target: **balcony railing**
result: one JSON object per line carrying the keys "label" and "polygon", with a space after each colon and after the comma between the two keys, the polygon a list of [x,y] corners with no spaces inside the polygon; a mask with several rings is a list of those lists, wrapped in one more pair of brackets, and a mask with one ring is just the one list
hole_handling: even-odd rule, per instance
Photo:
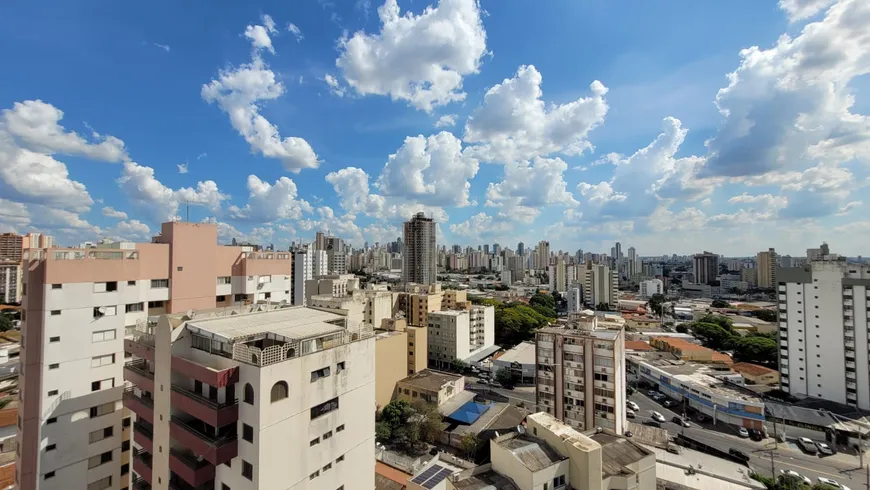
{"label": "balcony railing", "polygon": [[182,451],[174,448],[170,448],[169,469],[190,485],[196,487],[204,484],[215,479],[215,466],[209,462],[203,459],[198,459],[197,456],[188,451]]}
{"label": "balcony railing", "polygon": [[139,359],[125,363],[124,369],[125,379],[147,391],[153,392],[154,382],[153,383],[154,375],[148,369],[146,361],[143,359]]}
{"label": "balcony railing", "polygon": [[[171,358],[171,367],[172,371],[215,387],[224,387],[238,382],[239,376],[239,368],[235,366],[219,369],[211,368],[195,361],[174,355]],[[154,350],[153,335],[144,331],[141,325],[134,327],[128,327],[125,342],[125,350],[138,357],[154,362]]]}
{"label": "balcony railing", "polygon": [[182,387],[173,384],[171,396],[171,404],[188,414],[214,427],[222,427],[238,420],[238,399],[234,399],[223,402],[219,402],[208,398]]}
{"label": "balcony railing", "polygon": [[131,486],[130,488],[134,490],[151,490],[151,486],[144,478],[137,476],[132,479]]}
{"label": "balcony railing", "polygon": [[140,449],[133,452],[133,470],[140,478],[142,480],[149,484],[152,484],[152,458],[151,454],[144,450]]}
{"label": "balcony railing", "polygon": [[209,429],[201,422],[197,420],[186,421],[176,416],[171,418],[170,435],[176,442],[202,457],[216,466],[225,463],[238,455],[238,443],[235,428],[231,431],[221,435],[209,434]]}
{"label": "balcony railing", "polygon": [[123,398],[124,406],[134,412],[138,417],[151,423],[153,423],[153,399],[144,395],[143,393],[137,393],[137,388],[126,388],[123,394]]}

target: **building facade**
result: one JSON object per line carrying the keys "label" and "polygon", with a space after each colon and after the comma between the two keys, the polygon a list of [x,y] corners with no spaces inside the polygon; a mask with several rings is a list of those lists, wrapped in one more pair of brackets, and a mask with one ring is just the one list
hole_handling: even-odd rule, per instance
{"label": "building facade", "polygon": [[436,232],[434,219],[426,217],[421,211],[404,224],[403,280],[407,283],[434,284],[437,279],[437,269]]}
{"label": "building facade", "polygon": [[580,431],[601,427],[623,434],[625,419],[625,352],[623,330],[601,330],[597,328],[597,318],[590,312],[569,315],[570,328],[545,327],[536,332],[536,356],[538,368],[536,390],[537,406],[553,416]]}
{"label": "building facade", "polygon": [[713,284],[717,277],[719,272],[718,261],[719,255],[705,251],[704,252],[693,256],[693,272],[695,284],[704,284],[709,285]]}
{"label": "building facade", "polygon": [[664,289],[663,286],[663,282],[659,279],[649,279],[651,280],[641,281],[639,285],[639,294],[641,297],[645,297],[649,298],[656,294],[663,294]]}
{"label": "building facade", "polygon": [[781,268],[778,274],[780,377],[782,390],[794,395],[804,395],[856,406],[864,411],[870,409],[870,342],[868,338],[870,311],[870,265],[847,263],[843,258],[827,254],[822,260],[813,261],[804,268]]}
{"label": "building facade", "polygon": [[21,266],[20,262],[12,261],[0,261],[0,302],[7,303],[19,303],[21,298]]}
{"label": "building facade", "polygon": [[758,288],[774,288],[777,284],[777,256],[775,249],[771,248],[767,251],[759,252],[756,258],[757,284]]}
{"label": "building facade", "polygon": [[584,303],[594,308],[601,304],[607,305],[609,309],[614,309],[618,303],[618,274],[612,270],[606,265],[587,262],[582,290]]}
{"label": "building facade", "polygon": [[472,355],[494,346],[494,306],[474,306],[467,310],[454,310],[431,312],[428,316],[428,354],[430,367],[448,368],[456,360],[467,362]]}
{"label": "building facade", "polygon": [[313,253],[306,249],[301,249],[292,251],[293,258],[291,280],[291,304],[295,306],[303,306],[307,304],[306,289],[306,281],[313,279]]}
{"label": "building facade", "polygon": [[291,260],[289,252],[252,252],[246,247],[226,247],[217,245],[217,225],[175,222],[162,224],[161,233],[150,243],[114,243],[111,248],[81,249],[25,249],[22,291],[22,338],[20,383],[22,419],[18,435],[19,455],[16,460],[20,490],[82,488],[119,489],[129,486],[130,449],[124,435],[129,432],[121,420],[128,420],[122,408],[124,348],[125,329],[152,315],[289,299]]}

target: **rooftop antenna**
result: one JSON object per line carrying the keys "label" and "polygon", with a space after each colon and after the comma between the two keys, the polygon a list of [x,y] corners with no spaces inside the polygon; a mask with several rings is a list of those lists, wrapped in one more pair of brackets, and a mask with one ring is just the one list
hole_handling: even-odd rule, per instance
{"label": "rooftop antenna", "polygon": [[202,205],[207,203],[205,203],[200,201],[192,200],[186,200],[185,202],[186,210],[186,214],[185,221],[189,223],[190,221],[189,217],[190,207],[191,204],[198,205]]}

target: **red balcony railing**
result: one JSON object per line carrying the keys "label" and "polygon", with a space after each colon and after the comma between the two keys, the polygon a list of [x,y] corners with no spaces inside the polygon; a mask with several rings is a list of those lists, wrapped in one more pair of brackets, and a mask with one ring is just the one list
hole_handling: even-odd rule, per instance
{"label": "red balcony railing", "polygon": [[171,396],[171,405],[200,420],[214,427],[221,427],[238,421],[238,400],[235,399],[221,403],[198,394],[189,390],[173,384]]}
{"label": "red balcony railing", "polygon": [[146,451],[140,449],[135,451],[133,454],[133,470],[139,477],[150,485],[152,482],[152,465],[151,463],[152,459],[151,454]]}
{"label": "red balcony railing", "polygon": [[173,448],[170,452],[169,464],[170,470],[183,480],[192,486],[196,487],[213,480],[215,476],[215,466],[209,462],[204,460],[200,460],[190,452],[177,450]]}
{"label": "red balcony railing", "polygon": [[134,430],[133,439],[138,444],[146,451],[153,454],[153,433],[151,427],[147,427],[143,424],[137,421],[133,426]]}
{"label": "red balcony railing", "polygon": [[124,406],[134,412],[138,417],[147,421],[153,424],[153,400],[148,397],[138,394],[134,388],[127,388],[123,394],[123,398]]}
{"label": "red balcony railing", "polygon": [[150,392],[154,392],[154,376],[148,369],[146,361],[143,359],[127,362],[124,367],[124,379],[146,391]]}
{"label": "red balcony railing", "polygon": [[177,417],[172,417],[170,425],[170,436],[176,442],[215,465],[219,465],[227,462],[238,455],[238,441],[234,426],[230,432],[220,436],[210,435],[211,429],[198,420],[185,421]]}
{"label": "red balcony railing", "polygon": [[[172,355],[171,368],[173,371],[212,386],[219,387],[223,387],[238,382],[239,378],[239,371],[238,367],[231,367],[223,369],[216,369],[210,368],[190,359]],[[154,362],[154,347],[145,340],[141,338],[137,340],[129,338],[125,340],[125,350],[138,357]]]}

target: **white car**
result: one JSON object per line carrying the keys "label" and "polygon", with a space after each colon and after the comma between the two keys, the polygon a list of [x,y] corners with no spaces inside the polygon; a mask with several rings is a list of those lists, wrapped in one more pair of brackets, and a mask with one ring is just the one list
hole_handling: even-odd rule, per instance
{"label": "white car", "polygon": [[792,470],[780,470],[782,475],[796,478],[802,481],[808,485],[812,485],[812,481],[811,479],[800,474]]}
{"label": "white car", "polygon": [[627,401],[626,404],[628,409],[630,409],[636,412],[640,410],[640,407],[635,402],[631,401]]}
{"label": "white car", "polygon": [[626,412],[626,417],[628,418],[632,418],[632,419],[636,417],[636,415],[635,411],[631,409],[627,409]]}
{"label": "white car", "polygon": [[665,417],[660,413],[656,411],[652,411],[651,414],[651,418],[656,421],[660,423],[665,423],[666,421]]}
{"label": "white car", "polygon": [[821,476],[817,478],[818,483],[827,485],[844,490],[851,490],[844,485],[843,485],[832,479]]}
{"label": "white car", "polygon": [[739,437],[743,438],[747,438],[749,437],[749,433],[747,429],[743,427],[740,427],[738,431],[738,433]]}

